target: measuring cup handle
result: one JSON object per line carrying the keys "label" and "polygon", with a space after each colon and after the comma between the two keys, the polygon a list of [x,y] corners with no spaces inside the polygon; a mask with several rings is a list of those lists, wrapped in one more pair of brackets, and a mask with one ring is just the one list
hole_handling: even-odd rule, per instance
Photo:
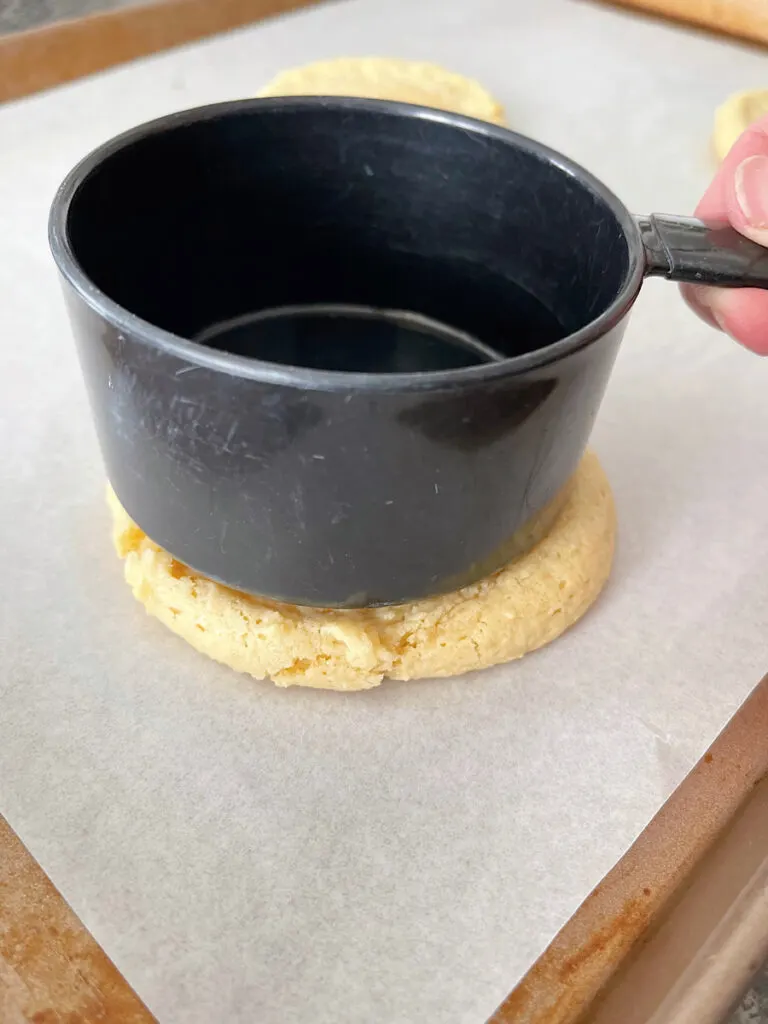
{"label": "measuring cup handle", "polygon": [[743,287],[768,288],[768,250],[743,236],[726,223],[709,223],[693,218],[652,214],[636,218],[646,255],[646,272],[648,276],[661,276],[674,281],[734,288]]}

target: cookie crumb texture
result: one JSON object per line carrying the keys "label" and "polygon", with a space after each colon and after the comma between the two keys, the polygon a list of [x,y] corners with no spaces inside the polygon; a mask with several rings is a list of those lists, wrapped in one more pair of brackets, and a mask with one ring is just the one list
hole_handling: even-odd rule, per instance
{"label": "cookie crumb texture", "polygon": [[110,488],[108,498],[113,517],[113,540],[119,556],[124,560],[126,580],[145,609],[203,654],[257,679],[269,678],[281,688],[293,685],[349,691],[375,687],[385,678],[404,680],[455,675],[513,660],[552,641],[585,614],[608,578],[614,550],[615,510],[608,482],[595,455],[587,454],[574,477],[565,504],[550,533],[533,550],[482,581],[453,593],[404,605],[362,610],[320,609],[292,606],[250,596],[200,577],[151,541],[129,517]]}
{"label": "cookie crumb texture", "polygon": [[461,114],[501,125],[505,124],[504,109],[479,83],[430,63],[378,57],[341,58],[319,62],[281,72],[260,92],[259,96],[288,96],[311,95],[344,96],[405,102]]}

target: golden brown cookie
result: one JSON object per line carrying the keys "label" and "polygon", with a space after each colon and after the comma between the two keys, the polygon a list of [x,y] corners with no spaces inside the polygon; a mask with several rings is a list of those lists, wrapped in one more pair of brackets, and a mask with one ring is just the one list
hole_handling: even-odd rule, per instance
{"label": "golden brown cookie", "polygon": [[387,58],[369,57],[365,58],[345,58],[323,61],[279,73],[258,95],[265,96],[330,95],[399,101],[426,106],[457,113],[499,124],[505,124],[504,112],[500,104],[477,82],[429,63]]}
{"label": "golden brown cookie", "polygon": [[586,454],[570,485],[563,508],[548,535],[530,552],[484,580],[450,594],[398,606],[358,610],[325,610],[288,605],[248,596],[195,574],[154,543],[132,522],[110,489],[114,544],[125,564],[125,576],[137,599],[157,618],[204,654],[258,679],[270,677],[278,686],[298,685],[339,690],[365,689],[376,686],[386,677],[403,680],[454,675],[513,660],[553,640],[582,616],[597,597],[608,576],[613,556],[616,524],[614,505],[608,482],[595,454]]}
{"label": "golden brown cookie", "polygon": [[768,113],[768,89],[756,89],[733,94],[716,109],[713,138],[713,146],[718,160],[723,160],[742,133],[759,119]]}

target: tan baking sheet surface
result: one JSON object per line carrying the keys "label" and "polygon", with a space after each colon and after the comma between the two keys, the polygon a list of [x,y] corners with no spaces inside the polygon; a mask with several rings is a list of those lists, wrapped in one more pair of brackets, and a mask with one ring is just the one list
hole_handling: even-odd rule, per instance
{"label": "tan baking sheet surface", "polygon": [[728,92],[767,80],[768,60],[747,49],[601,8],[557,0],[481,0],[471,3],[350,0],[264,24],[0,108],[0,305],[2,437],[0,524],[6,580],[0,610],[0,810],[162,1024],[407,1022],[425,1019],[476,1022],[491,1013],[596,883],[612,866],[765,672],[768,550],[768,366],[697,322],[668,283],[651,282],[639,302],[593,439],[616,490],[622,531],[615,575],[604,598],[584,623],[552,648],[519,664],[453,681],[390,685],[360,696],[278,691],[208,664],[146,617],[127,592],[108,542],[102,473],[72,344],[45,239],[48,202],[65,170],[93,145],[143,119],[194,104],[251,94],[281,66],[342,53],[380,53],[434,60],[481,79],[506,105],[512,123],[592,167],[637,211],[689,212],[710,174],[708,143],[712,109]]}
{"label": "tan baking sheet surface", "polygon": [[32,29],[0,36],[0,101],[18,98],[148,54],[161,51],[309,4],[313,0],[138,0],[135,4],[72,20],[58,21]]}

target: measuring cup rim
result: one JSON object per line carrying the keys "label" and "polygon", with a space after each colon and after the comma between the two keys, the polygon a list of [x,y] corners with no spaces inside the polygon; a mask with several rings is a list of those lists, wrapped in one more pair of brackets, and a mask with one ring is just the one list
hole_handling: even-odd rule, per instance
{"label": "measuring cup rim", "polygon": [[[400,102],[339,97],[308,96],[304,97],[269,97],[235,100],[195,107],[151,120],[113,137],[90,152],[66,175],[52,202],[49,219],[49,246],[60,273],[88,307],[130,340],[174,355],[181,361],[219,373],[268,384],[312,390],[406,391],[453,387],[481,383],[543,367],[590,345],[613,329],[625,316],[637,297],[647,269],[642,239],[636,220],[617,196],[590,172],[556,150],[510,129],[455,113]],[[505,359],[456,369],[394,373],[332,371],[287,366],[218,351],[157,326],[129,311],[98,288],[86,273],[74,251],[68,227],[69,212],[76,195],[99,166],[115,154],[147,138],[182,126],[248,112],[287,112],[306,110],[380,114],[440,123],[526,151],[547,162],[597,196],[621,228],[627,245],[628,263],[622,285],[607,308],[583,327],[541,348]]]}

